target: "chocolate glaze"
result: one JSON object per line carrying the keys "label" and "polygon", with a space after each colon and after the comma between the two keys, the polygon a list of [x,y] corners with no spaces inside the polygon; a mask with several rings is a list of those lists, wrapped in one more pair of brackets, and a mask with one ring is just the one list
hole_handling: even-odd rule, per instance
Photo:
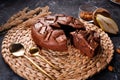
{"label": "chocolate glaze", "polygon": [[[59,51],[65,51],[69,48],[67,46],[68,40],[66,39],[71,39],[71,43],[73,43],[74,47],[80,50],[82,54],[86,55],[90,57],[92,57],[96,54],[94,54],[96,49],[99,45],[100,39],[99,40],[99,35],[94,31],[86,31],[86,29],[82,22],[81,22],[77,19],[70,16],[68,16],[61,14],[57,14],[53,16],[47,16],[43,18],[40,18],[37,23],[33,26],[32,27],[31,31],[32,35],[32,37],[35,43],[39,46],[43,48]],[[69,37],[73,36],[72,37],[72,38]]]}

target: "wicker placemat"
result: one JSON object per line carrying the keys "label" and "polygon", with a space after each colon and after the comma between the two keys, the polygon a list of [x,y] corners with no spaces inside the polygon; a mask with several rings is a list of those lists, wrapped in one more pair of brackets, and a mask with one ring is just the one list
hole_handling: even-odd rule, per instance
{"label": "wicker placemat", "polygon": [[32,65],[28,60],[23,57],[15,57],[10,53],[9,49],[9,45],[12,43],[17,42],[23,44],[25,48],[25,55],[29,56],[32,60],[33,60],[48,73],[56,79],[54,80],[77,80],[86,79],[91,76],[98,72],[106,67],[107,63],[108,65],[111,60],[113,55],[114,50],[113,49],[113,45],[110,39],[106,33],[94,25],[83,21],[84,25],[87,26],[87,29],[96,30],[99,34],[100,32],[101,41],[101,45],[103,50],[102,53],[99,54],[93,58],[89,58],[80,54],[78,50],[73,48],[72,46],[69,46],[69,48],[68,52],[62,52],[64,53],[56,52],[55,52],[51,50],[42,50],[41,49],[42,53],[41,55],[45,57],[47,59],[52,63],[57,66],[61,68],[60,72],[54,69],[50,66],[44,62],[44,61],[37,57],[32,57],[29,53],[29,49],[34,46],[36,46],[31,37],[31,31],[29,27],[26,28],[18,26],[18,27],[13,28],[10,30],[8,32],[4,38],[4,39],[2,43],[2,54],[5,61],[11,68],[13,71],[22,77],[29,80],[50,80],[47,76],[43,74]]}

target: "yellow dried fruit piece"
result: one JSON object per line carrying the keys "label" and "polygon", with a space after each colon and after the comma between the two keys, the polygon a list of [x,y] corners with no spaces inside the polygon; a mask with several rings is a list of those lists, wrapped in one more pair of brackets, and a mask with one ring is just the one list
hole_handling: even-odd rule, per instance
{"label": "yellow dried fruit piece", "polygon": [[93,12],[93,16],[92,17],[94,21],[94,24],[98,25],[98,22],[97,24],[96,18],[97,14],[100,14],[105,16],[106,17],[111,17],[110,14],[110,12],[106,9],[102,8],[98,8]]}
{"label": "yellow dried fruit piece", "polygon": [[109,33],[116,34],[117,34],[119,30],[117,25],[114,20],[108,17],[106,17],[100,14],[97,14],[96,19],[97,22],[100,27],[105,31]]}

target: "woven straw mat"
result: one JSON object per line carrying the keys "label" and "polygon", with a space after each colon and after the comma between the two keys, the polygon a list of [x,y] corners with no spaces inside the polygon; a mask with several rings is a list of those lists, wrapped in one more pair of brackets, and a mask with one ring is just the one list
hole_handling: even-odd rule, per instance
{"label": "woven straw mat", "polygon": [[38,57],[34,57],[30,55],[29,50],[32,47],[36,46],[31,37],[31,31],[30,27],[15,27],[8,31],[8,32],[4,38],[3,42],[2,43],[2,55],[5,61],[10,67],[13,71],[22,77],[28,80],[51,80],[46,75],[42,73],[35,67],[24,57],[15,57],[10,53],[9,48],[10,44],[16,42],[23,44],[25,49],[25,55],[26,55],[32,59],[36,63],[49,74],[55,78],[55,80],[84,80],[92,76],[96,73],[105,68],[107,64],[109,64],[113,56],[113,51],[114,53],[112,41],[110,39],[107,34],[96,26],[87,22],[83,21],[82,21],[87,28],[89,30],[96,30],[100,35],[101,39],[101,43],[102,51],[96,56],[92,58],[87,58],[89,57],[80,54],[79,50],[76,49],[71,46],[69,46],[68,52],[60,52],[49,50],[42,49],[41,51],[42,53],[40,54],[56,66],[62,69],[59,71],[55,69]]}

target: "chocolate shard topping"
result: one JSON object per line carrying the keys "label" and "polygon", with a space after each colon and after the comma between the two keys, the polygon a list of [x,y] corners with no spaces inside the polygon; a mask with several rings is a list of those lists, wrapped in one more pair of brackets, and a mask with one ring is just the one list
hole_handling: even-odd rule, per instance
{"label": "chocolate shard topping", "polygon": [[46,26],[45,26],[41,27],[41,28],[39,32],[40,34],[44,34],[46,31]]}
{"label": "chocolate shard topping", "polygon": [[43,25],[41,24],[43,23],[37,23],[35,24],[35,28],[38,32]]}
{"label": "chocolate shard topping", "polygon": [[56,17],[54,16],[50,16],[50,15],[45,18],[45,23],[50,24],[54,23],[56,19]]}
{"label": "chocolate shard topping", "polygon": [[49,40],[51,35],[53,31],[52,30],[48,30],[45,38],[45,41],[48,41]]}
{"label": "chocolate shard topping", "polygon": [[55,22],[51,24],[50,25],[54,27],[61,28],[60,24],[61,25],[65,25],[70,26],[77,29],[81,28],[85,28],[84,27],[83,23],[79,21],[79,20],[74,18],[71,16],[67,16],[60,14],[55,15],[56,19],[55,17]]}

